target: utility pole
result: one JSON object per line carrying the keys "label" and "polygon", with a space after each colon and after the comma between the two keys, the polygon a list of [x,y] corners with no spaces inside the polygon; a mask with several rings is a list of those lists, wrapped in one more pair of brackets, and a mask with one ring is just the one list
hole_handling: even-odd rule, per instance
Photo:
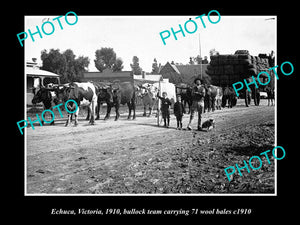
{"label": "utility pole", "polygon": [[200,32],[199,34],[199,47],[200,61],[201,59],[200,64],[200,70],[201,76],[200,74],[202,80],[202,62],[201,49],[201,45],[200,36]]}

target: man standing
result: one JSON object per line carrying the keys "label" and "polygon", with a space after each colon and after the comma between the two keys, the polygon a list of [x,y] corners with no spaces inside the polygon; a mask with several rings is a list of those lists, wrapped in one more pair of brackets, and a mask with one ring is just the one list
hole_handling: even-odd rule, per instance
{"label": "man standing", "polygon": [[188,130],[192,130],[191,125],[192,122],[194,117],[195,110],[197,110],[198,114],[198,129],[199,131],[202,130],[201,127],[201,123],[202,113],[204,108],[204,104],[205,88],[201,85],[201,81],[200,78],[196,78],[194,81],[195,85],[192,90],[192,102],[190,118],[189,123],[187,127]]}

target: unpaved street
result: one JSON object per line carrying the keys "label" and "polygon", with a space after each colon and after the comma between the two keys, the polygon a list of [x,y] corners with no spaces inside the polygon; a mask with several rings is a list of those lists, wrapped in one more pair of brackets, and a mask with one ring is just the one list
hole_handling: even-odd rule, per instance
{"label": "unpaved street", "polygon": [[[214,118],[216,122],[216,128],[210,132],[198,131],[176,130],[176,121],[174,115],[171,116],[170,128],[157,127],[155,116],[147,117],[142,117],[142,112],[138,110],[136,120],[126,120],[127,113],[121,115],[119,121],[114,121],[114,112],[109,121],[103,121],[103,114],[93,127],[81,116],[78,127],[64,127],[65,118],[59,118],[54,126],[47,125],[41,126],[36,126],[34,130],[27,128],[27,166],[26,170],[27,184],[27,194],[34,194],[46,193],[53,194],[82,194],[139,193],[143,194],[152,193],[191,193],[195,194],[212,193],[274,193],[274,162],[270,165],[263,160],[263,167],[248,174],[246,170],[243,177],[236,174],[232,182],[228,182],[223,169],[236,163],[241,164],[243,160],[247,160],[252,156],[271,148],[274,144],[275,126],[274,127],[275,108],[267,105],[267,100],[261,100],[261,105],[245,107],[243,100],[239,100],[237,106],[231,109],[227,108],[210,113],[203,114],[203,122],[209,118]],[[189,115],[184,115],[183,126],[187,126]],[[193,126],[196,127],[196,118]]]}

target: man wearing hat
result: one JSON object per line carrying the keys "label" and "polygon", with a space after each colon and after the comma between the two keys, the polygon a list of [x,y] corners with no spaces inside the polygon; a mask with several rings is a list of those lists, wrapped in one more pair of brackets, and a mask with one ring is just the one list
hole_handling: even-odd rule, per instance
{"label": "man wearing hat", "polygon": [[198,112],[198,130],[202,130],[201,127],[201,115],[204,108],[204,103],[205,89],[201,84],[201,80],[200,78],[196,78],[194,81],[195,85],[192,90],[192,102],[190,118],[189,123],[187,127],[188,130],[192,130],[191,124],[193,120],[195,111],[196,109]]}

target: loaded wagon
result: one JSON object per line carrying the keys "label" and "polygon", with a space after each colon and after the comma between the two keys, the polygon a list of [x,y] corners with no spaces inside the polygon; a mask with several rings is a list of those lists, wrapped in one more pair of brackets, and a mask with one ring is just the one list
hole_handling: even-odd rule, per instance
{"label": "loaded wagon", "polygon": [[[228,87],[232,87],[232,84],[239,81],[243,82],[245,78],[249,83],[253,81],[252,76],[255,77],[262,71],[267,71],[270,75],[274,72],[267,70],[274,65],[270,65],[270,58],[265,54],[260,54],[257,56],[251,56],[247,50],[237,50],[234,54],[218,55],[214,55],[209,58],[211,58],[210,65],[208,65],[206,73],[211,77],[212,84],[219,86],[223,88]],[[256,88],[255,85],[250,85],[249,88],[251,88],[251,93],[248,92],[246,87],[245,92],[241,94],[241,98],[245,98],[246,105],[250,104],[251,97],[254,99],[255,105],[259,105],[260,96],[259,92],[265,90],[266,86],[262,86],[257,82],[256,82],[260,88]],[[262,74],[260,77],[262,83],[266,83],[266,79],[268,79],[267,74]],[[274,76],[271,75],[271,81],[268,86],[274,87]]]}

